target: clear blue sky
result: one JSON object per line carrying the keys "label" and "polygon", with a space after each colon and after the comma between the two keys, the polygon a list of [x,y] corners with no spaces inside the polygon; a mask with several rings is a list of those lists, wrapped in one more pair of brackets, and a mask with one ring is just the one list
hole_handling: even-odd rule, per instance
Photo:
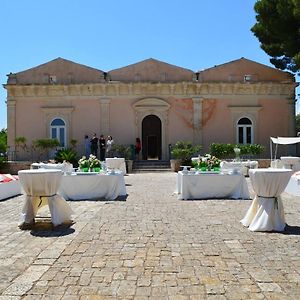
{"label": "clear blue sky", "polygon": [[[151,57],[160,60],[196,71],[243,57],[271,66],[268,56],[260,48],[259,43],[250,30],[255,22],[254,0],[227,0],[215,1],[193,0],[122,0],[116,1],[88,0],[53,0],[49,1],[37,0],[2,0],[0,14],[1,37],[0,58],[0,74],[1,84],[6,83],[8,72],[19,72],[54,59],[60,57],[106,71],[128,65]],[[1,85],[0,92],[0,128],[7,128],[6,109],[6,91]]]}

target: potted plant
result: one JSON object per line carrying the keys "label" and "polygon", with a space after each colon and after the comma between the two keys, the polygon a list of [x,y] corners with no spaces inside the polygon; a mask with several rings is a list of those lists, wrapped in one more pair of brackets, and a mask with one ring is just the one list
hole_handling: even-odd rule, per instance
{"label": "potted plant", "polygon": [[130,146],[114,144],[112,147],[112,150],[114,154],[118,157],[123,157],[125,160],[126,165],[127,173],[131,173],[132,171],[133,160],[131,159],[132,153],[131,148]]}
{"label": "potted plant", "polygon": [[83,158],[79,159],[78,164],[79,167],[82,172],[87,172],[89,171],[90,163],[86,156],[82,156],[82,157]]}
{"label": "potted plant", "polygon": [[171,154],[173,159],[170,160],[171,163],[171,167],[173,171],[177,171],[180,169],[180,165],[187,165],[191,166],[192,164],[191,159],[193,155],[198,155],[198,152],[202,149],[202,145],[194,145],[190,142],[186,141],[177,141],[175,145],[171,147]]}

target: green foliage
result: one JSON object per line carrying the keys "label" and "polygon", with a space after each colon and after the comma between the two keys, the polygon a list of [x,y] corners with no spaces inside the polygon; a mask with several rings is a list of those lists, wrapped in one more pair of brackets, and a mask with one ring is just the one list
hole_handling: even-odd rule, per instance
{"label": "green foliage", "polygon": [[234,153],[234,149],[235,145],[233,144],[226,144],[212,143],[210,146],[210,154],[217,157],[222,159],[227,158],[233,155]]}
{"label": "green foliage", "polygon": [[182,164],[191,165],[191,157],[194,155],[198,155],[199,151],[203,148],[202,147],[201,145],[193,145],[191,142],[187,141],[179,141],[174,145],[173,145],[171,149],[171,153],[172,157],[176,159],[180,159]]}
{"label": "green foliage", "polygon": [[72,148],[75,148],[77,144],[77,140],[75,139],[71,139],[70,142]]}
{"label": "green foliage", "polygon": [[300,132],[300,114],[298,114],[295,116],[296,122],[296,132]]}
{"label": "green foliage", "polygon": [[5,153],[7,148],[7,129],[2,129],[0,132],[0,153]]}
{"label": "green foliage", "polygon": [[0,156],[0,168],[6,164],[7,162],[7,158],[2,156]]}
{"label": "green foliage", "polygon": [[122,157],[126,159],[124,160],[130,160],[131,158],[131,150],[130,146],[114,144],[112,146],[112,151],[116,157]]}
{"label": "green foliage", "polygon": [[251,29],[251,30],[261,43],[261,47],[266,53],[272,57],[270,61],[275,67],[283,70],[287,69],[293,72],[299,72],[300,68],[300,7],[300,0],[257,0],[254,7],[255,12],[257,13],[256,18],[256,24]]}
{"label": "green foliage", "polygon": [[16,147],[20,147],[24,150],[25,150],[27,146],[26,144],[27,140],[26,137],[22,136],[17,137],[15,139]]}
{"label": "green foliage", "polygon": [[77,164],[77,155],[76,151],[71,148],[65,148],[57,151],[55,156],[55,160],[59,162],[63,162],[66,161],[72,163],[73,165]]}
{"label": "green foliage", "polygon": [[235,154],[234,151],[235,146],[241,150],[240,155],[257,155],[261,154],[265,150],[264,146],[257,144],[245,144],[241,145],[231,144],[222,144],[214,143],[210,145],[210,154],[222,159],[227,158],[234,157]]}
{"label": "green foliage", "polygon": [[39,139],[35,141],[34,142],[35,147],[39,148],[43,150],[53,149],[54,148],[59,146],[60,144],[58,140],[56,139]]}

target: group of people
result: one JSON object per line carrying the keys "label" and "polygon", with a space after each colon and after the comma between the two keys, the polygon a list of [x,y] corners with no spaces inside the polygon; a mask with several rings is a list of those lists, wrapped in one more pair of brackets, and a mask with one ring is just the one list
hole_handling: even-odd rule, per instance
{"label": "group of people", "polygon": [[103,134],[100,135],[99,139],[96,134],[95,132],[90,141],[88,136],[86,134],[85,138],[86,156],[88,156],[89,152],[97,157],[98,157],[98,148],[100,148],[100,161],[105,161],[106,156],[107,157],[111,157],[112,155],[112,147],[114,143],[112,136],[107,136],[107,142]]}
{"label": "group of people", "polygon": [[[112,157],[112,147],[114,143],[113,137],[109,135],[106,140],[103,134],[101,134],[99,138],[97,136],[95,132],[90,141],[88,135],[85,136],[85,153],[87,157],[91,154],[96,155],[94,156],[98,157],[98,147],[100,150],[100,161],[105,161],[106,156],[107,157]],[[141,143],[140,138],[136,138],[135,149],[135,159],[139,160],[139,156],[142,146],[141,148]]]}

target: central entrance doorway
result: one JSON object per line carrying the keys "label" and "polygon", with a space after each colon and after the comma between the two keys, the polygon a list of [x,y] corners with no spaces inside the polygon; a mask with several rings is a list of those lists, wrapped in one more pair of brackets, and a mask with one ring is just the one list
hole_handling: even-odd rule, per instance
{"label": "central entrance doorway", "polygon": [[142,124],[142,154],[143,160],[161,160],[162,146],[161,138],[162,127],[160,118],[155,115],[148,115],[143,119]]}

